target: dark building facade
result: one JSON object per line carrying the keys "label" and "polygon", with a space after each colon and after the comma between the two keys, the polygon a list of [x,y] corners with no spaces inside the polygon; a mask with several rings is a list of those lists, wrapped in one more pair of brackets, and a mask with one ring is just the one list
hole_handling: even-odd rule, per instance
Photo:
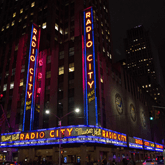
{"label": "dark building facade", "polygon": [[127,70],[130,74],[132,76],[133,76],[150,95],[154,99],[157,104],[164,106],[164,83],[162,73],[160,66],[160,64],[158,52],[151,38],[150,37],[149,31],[145,30],[144,26],[140,25],[137,26],[127,31],[127,38],[124,40],[126,53],[126,63],[124,64]]}
{"label": "dark building facade", "polygon": [[[2,152],[5,148],[7,152],[6,158],[21,161],[48,161],[58,163],[58,144],[62,143],[63,147],[62,160],[71,163],[80,163],[100,161],[104,158],[108,160],[116,159],[116,161],[121,163],[123,156],[128,158],[131,157],[138,162],[142,161],[146,157],[155,157],[158,153],[159,146],[155,143],[162,143],[163,135],[158,131],[157,133],[150,123],[149,118],[149,111],[155,103],[139,84],[124,70],[120,64],[112,64],[113,57],[112,52],[110,25],[108,6],[108,1],[93,1],[89,0],[83,1],[74,0],[53,1],[49,0],[31,1],[23,0],[25,1],[14,0],[16,1],[1,1],[1,12],[0,23],[1,28],[0,39],[1,44],[0,49],[0,93],[4,95],[1,101],[6,115],[11,128],[8,127],[7,121],[1,126],[1,146]],[[129,145],[128,139],[139,137],[137,150],[131,148],[131,144]],[[55,116],[59,117],[66,116],[62,120],[62,128],[58,128],[58,120]],[[79,114],[72,113],[64,116],[77,108],[81,109]],[[58,133],[62,131],[66,137],[61,141]],[[45,114],[46,110],[50,110],[50,114]],[[57,138],[52,141],[49,138]],[[148,145],[149,149],[144,148]]]}

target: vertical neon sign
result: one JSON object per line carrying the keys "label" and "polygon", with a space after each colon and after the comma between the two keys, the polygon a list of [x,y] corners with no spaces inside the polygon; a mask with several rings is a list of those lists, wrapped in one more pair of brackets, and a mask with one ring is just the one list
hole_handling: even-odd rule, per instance
{"label": "vertical neon sign", "polygon": [[88,125],[98,125],[98,119],[97,106],[96,87],[96,78],[95,59],[95,53],[94,38],[94,34],[93,15],[93,11],[92,7],[91,7],[84,10],[84,52],[84,62],[85,78],[85,82],[84,101],[85,105],[84,112],[87,126]]}
{"label": "vertical neon sign", "polygon": [[36,76],[35,78],[36,73],[37,57],[38,52],[39,48],[40,34],[40,29],[34,24],[32,25],[31,36],[30,43],[29,56],[28,63],[27,78],[26,83],[25,100],[24,107],[23,122],[22,131],[27,130],[32,130],[33,128],[34,112],[35,108],[34,103],[35,105],[35,86]]}

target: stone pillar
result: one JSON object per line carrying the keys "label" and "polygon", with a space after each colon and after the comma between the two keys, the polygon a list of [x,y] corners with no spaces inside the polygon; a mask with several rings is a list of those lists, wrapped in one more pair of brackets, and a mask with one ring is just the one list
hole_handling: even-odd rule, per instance
{"label": "stone pillar", "polygon": [[35,155],[35,148],[29,148],[29,161],[32,162],[34,161]]}
{"label": "stone pillar", "polygon": [[86,163],[87,151],[86,152],[87,148],[85,145],[81,145],[80,148],[81,153],[80,151],[81,159],[81,165],[86,165]]}
{"label": "stone pillar", "polygon": [[22,162],[24,159],[23,149],[19,149],[18,152],[18,162]]}
{"label": "stone pillar", "polygon": [[100,158],[99,151],[99,147],[96,147],[95,152],[94,150],[95,156],[95,161],[97,161],[98,162]]}
{"label": "stone pillar", "polygon": [[58,163],[59,159],[59,151],[58,147],[53,147],[52,151],[53,150],[52,156],[53,158],[53,165],[58,165],[59,161]]}
{"label": "stone pillar", "polygon": [[7,153],[6,161],[7,160],[8,161],[12,161],[12,151],[10,149]]}

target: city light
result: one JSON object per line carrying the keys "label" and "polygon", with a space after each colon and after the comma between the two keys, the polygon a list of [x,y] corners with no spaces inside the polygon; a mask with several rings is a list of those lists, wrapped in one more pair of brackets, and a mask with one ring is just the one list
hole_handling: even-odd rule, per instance
{"label": "city light", "polygon": [[46,114],[50,114],[50,110],[46,110],[45,112]]}
{"label": "city light", "polygon": [[75,110],[76,113],[79,113],[80,111],[79,107],[78,109],[77,107]]}
{"label": "city light", "polygon": [[153,117],[150,117],[150,120],[153,120]]}

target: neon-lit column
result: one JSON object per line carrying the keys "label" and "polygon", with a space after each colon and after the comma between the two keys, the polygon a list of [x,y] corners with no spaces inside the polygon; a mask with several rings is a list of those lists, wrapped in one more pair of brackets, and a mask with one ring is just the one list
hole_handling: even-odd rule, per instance
{"label": "neon-lit column", "polygon": [[25,99],[24,108],[23,121],[23,125],[22,130],[32,130],[33,128],[34,115],[35,107],[35,90],[36,75],[37,65],[37,57],[39,49],[40,33],[40,29],[34,24],[32,25],[31,36],[30,42],[29,55],[28,64],[27,77],[26,84]]}
{"label": "neon-lit column", "polygon": [[85,81],[83,80],[85,85],[84,98],[84,112],[87,126],[88,125],[98,125],[98,117],[97,106],[96,87],[96,77],[95,54],[94,35],[93,15],[93,11],[92,7],[91,7],[84,10],[84,40],[81,42],[84,42],[84,51],[83,56],[84,54],[84,67],[85,75],[84,77]]}

